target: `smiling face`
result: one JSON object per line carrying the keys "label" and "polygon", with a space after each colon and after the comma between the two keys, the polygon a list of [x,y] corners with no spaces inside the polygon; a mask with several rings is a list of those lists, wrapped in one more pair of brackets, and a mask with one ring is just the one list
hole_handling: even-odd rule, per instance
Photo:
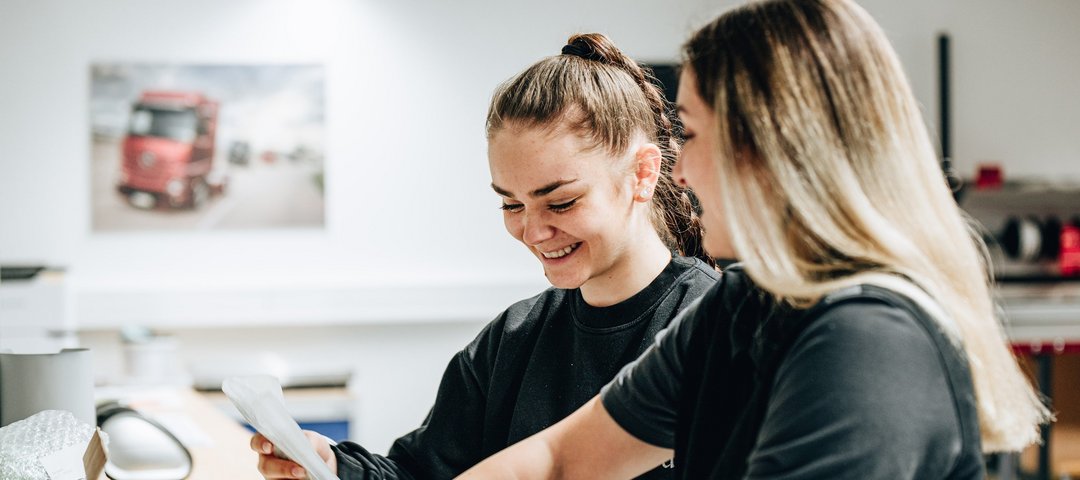
{"label": "smiling face", "polygon": [[704,231],[704,247],[711,256],[718,258],[736,258],[730,239],[728,227],[723,213],[717,169],[717,156],[719,152],[718,123],[713,110],[702,98],[697,90],[697,81],[691,68],[685,67],[681,73],[676,103],[678,112],[684,128],[685,139],[682,151],[673,171],[673,176],[677,182],[692,189],[699,200],[703,211],[700,218]]}
{"label": "smiling face", "polygon": [[634,171],[636,153],[629,153],[623,158],[613,158],[604,147],[596,148],[587,140],[562,128],[532,128],[509,125],[493,134],[489,141],[489,162],[493,188],[501,196],[506,229],[514,238],[523,243],[542,264],[546,276],[554,287],[568,289],[614,282],[629,276],[630,253],[640,242],[657,237],[648,217],[648,195],[641,197],[642,181]]}

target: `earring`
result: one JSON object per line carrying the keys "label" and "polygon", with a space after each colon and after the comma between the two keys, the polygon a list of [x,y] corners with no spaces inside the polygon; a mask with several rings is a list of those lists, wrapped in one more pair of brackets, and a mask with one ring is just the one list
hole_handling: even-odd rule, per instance
{"label": "earring", "polygon": [[647,187],[641,190],[640,194],[640,198],[644,199],[648,199],[648,196],[651,190]]}

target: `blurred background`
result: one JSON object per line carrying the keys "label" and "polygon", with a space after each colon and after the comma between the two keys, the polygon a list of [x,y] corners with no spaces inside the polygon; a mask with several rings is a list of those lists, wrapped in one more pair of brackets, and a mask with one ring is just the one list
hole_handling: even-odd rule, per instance
{"label": "blurred background", "polygon": [[[308,387],[298,419],[330,426],[378,453],[421,422],[429,408],[446,362],[504,308],[547,287],[538,263],[503,230],[498,197],[490,191],[483,124],[488,101],[495,86],[541,57],[557,54],[570,33],[599,31],[639,61],[660,65],[677,64],[680,44],[693,30],[736,2],[724,0],[550,2],[319,0],[154,1],[120,0],[0,0],[0,261],[10,274],[0,285],[0,349],[43,350],[79,345],[94,351],[94,378],[98,386],[170,385],[214,391],[226,375],[271,372],[289,386]],[[104,135],[116,143],[129,121],[115,118],[116,133],[91,128],[109,114],[95,107],[94,76],[116,65],[305,66],[318,69],[324,112],[311,155],[318,157],[320,210],[311,222],[239,222],[243,228],[131,227],[99,220],[93,156]],[[974,185],[981,167],[990,180],[980,203],[996,239],[1011,220],[1055,215],[1067,226],[1080,211],[1076,195],[1037,198],[1016,212],[997,208],[1025,202],[998,198],[1015,183],[1071,193],[1080,181],[1080,54],[1080,3],[1073,0],[909,0],[862,0],[897,49],[935,139],[942,133],[938,35],[947,31],[951,42],[951,156],[956,172]],[[1058,288],[1049,301],[1043,292],[1020,294],[1034,327],[1012,331],[1021,354],[1055,352],[1056,367],[1031,371],[1065,376],[1054,383],[1064,405],[1077,402],[1079,370],[1070,354],[1080,319],[1058,257],[1039,257],[1043,269],[1031,274]],[[296,199],[286,192],[259,197],[283,210]],[[221,163],[228,165],[232,142],[217,142]],[[103,196],[115,201],[121,193],[106,179]],[[47,267],[27,278],[15,267]],[[248,162],[262,162],[252,139]],[[266,116],[253,108],[243,115],[255,121]],[[287,155],[292,147],[265,147]]]}

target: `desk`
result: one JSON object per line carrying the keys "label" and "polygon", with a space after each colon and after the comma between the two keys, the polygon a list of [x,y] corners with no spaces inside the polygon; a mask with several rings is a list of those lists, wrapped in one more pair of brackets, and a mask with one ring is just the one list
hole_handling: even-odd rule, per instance
{"label": "desk", "polygon": [[[338,441],[349,438],[349,428],[357,408],[355,400],[345,387],[320,387],[318,388],[285,388],[283,392],[288,412],[299,424],[303,429],[316,431],[333,440]],[[220,411],[237,422],[244,423],[243,418],[221,391],[207,391],[198,393],[203,398],[207,400]]]}
{"label": "desk", "polygon": [[[1034,370],[1034,380],[1042,395],[1049,399],[1055,399],[1053,383],[1055,359],[1063,355],[1075,356],[1080,353],[1080,282],[1059,282],[1055,283],[1014,283],[998,285],[998,293],[1005,309],[1006,329],[1015,354],[1032,359]],[[1044,480],[1080,474],[1080,450],[1076,443],[1080,438],[1078,426],[1059,415],[1059,421],[1042,429],[1043,445],[1026,451],[1021,465],[1036,467],[1034,471],[1021,473],[1020,477]],[[1058,411],[1063,408],[1076,408],[1066,402],[1057,402],[1051,409]],[[1062,400],[1075,402],[1076,396],[1064,390]],[[1013,478],[1006,474],[1002,478]]]}
{"label": "desk", "polygon": [[[258,455],[249,448],[250,433],[215,407],[198,393],[186,388],[156,389],[149,391],[124,390],[119,396],[134,408],[160,421],[166,418],[181,419],[187,427],[201,437],[201,442],[188,442],[187,446],[193,457],[193,470],[188,480],[216,480],[220,479],[259,480],[263,478],[257,471]],[[184,440],[184,431],[174,431],[177,436]],[[107,479],[103,474],[101,480]]]}
{"label": "desk", "polygon": [[[1033,375],[1032,380],[1042,396],[1049,401],[1049,407],[1056,417],[1055,421],[1041,428],[1041,444],[1025,449],[1019,459],[1019,470],[1015,476],[1011,472],[999,476],[1001,480],[1023,479],[1042,480],[1076,478],[1080,473],[1080,426],[1075,422],[1077,394],[1069,387],[1075,383],[1070,377],[1075,377],[1077,371],[1076,353],[1080,353],[1080,343],[1055,343],[1057,344],[1022,343],[1013,345],[1013,351],[1019,358],[1023,369]],[[1067,367],[1063,372],[1060,367]]]}
{"label": "desk", "polygon": [[183,398],[184,410],[197,425],[213,439],[215,446],[194,447],[190,449],[194,459],[193,470],[189,480],[230,479],[243,479],[262,480],[262,476],[257,472],[258,455],[249,448],[251,434],[196,393],[186,389],[177,393]]}

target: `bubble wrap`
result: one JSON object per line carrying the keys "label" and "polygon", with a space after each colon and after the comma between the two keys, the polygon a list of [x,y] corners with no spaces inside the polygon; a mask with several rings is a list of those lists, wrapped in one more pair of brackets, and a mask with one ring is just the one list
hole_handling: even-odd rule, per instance
{"label": "bubble wrap", "polygon": [[38,458],[50,454],[79,443],[87,444],[95,431],[94,427],[78,420],[70,412],[58,410],[46,410],[0,429],[0,480],[48,480],[49,476]]}

